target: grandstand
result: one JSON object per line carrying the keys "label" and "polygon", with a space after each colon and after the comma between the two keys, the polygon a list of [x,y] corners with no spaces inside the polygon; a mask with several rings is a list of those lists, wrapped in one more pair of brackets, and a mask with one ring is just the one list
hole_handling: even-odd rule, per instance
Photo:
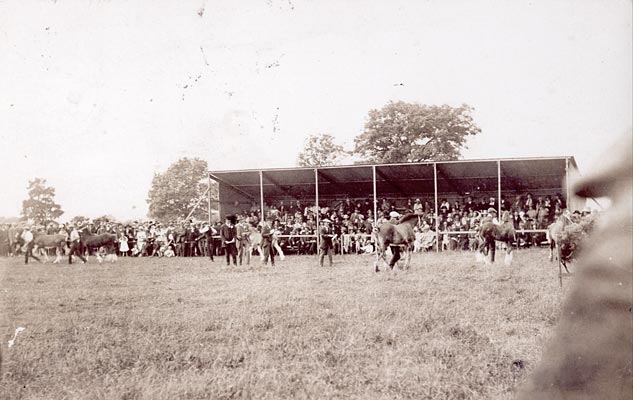
{"label": "grandstand", "polygon": [[488,159],[370,165],[354,165],[312,168],[278,168],[270,169],[209,171],[209,178],[219,183],[219,207],[220,217],[239,212],[255,204],[263,211],[266,204],[284,201],[289,203],[297,200],[323,206],[334,204],[348,197],[354,199],[369,199],[374,208],[374,219],[378,214],[379,200],[385,198],[399,204],[411,198],[424,198],[430,200],[437,216],[440,200],[446,199],[450,202],[468,197],[478,200],[483,197],[494,197],[501,212],[502,198],[511,199],[516,195],[530,193],[534,196],[553,196],[560,192],[571,209],[581,209],[585,204],[571,195],[569,187],[570,178],[579,173],[574,157],[570,156],[556,157]]}

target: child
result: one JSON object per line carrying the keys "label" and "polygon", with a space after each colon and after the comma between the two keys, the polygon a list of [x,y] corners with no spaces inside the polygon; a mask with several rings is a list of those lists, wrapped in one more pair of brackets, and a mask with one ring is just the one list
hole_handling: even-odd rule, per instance
{"label": "child", "polygon": [[119,251],[121,255],[121,256],[126,257],[129,251],[128,240],[128,238],[123,234],[122,234],[119,239]]}

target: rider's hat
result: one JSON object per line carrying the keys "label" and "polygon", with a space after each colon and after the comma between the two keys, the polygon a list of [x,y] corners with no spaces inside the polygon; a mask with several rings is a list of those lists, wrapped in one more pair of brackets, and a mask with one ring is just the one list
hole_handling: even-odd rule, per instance
{"label": "rider's hat", "polygon": [[331,221],[329,219],[325,218],[326,219],[322,219],[321,222],[326,223],[331,223]]}
{"label": "rider's hat", "polygon": [[395,211],[391,211],[389,214],[390,217],[395,218],[397,218],[401,215],[399,213]]}
{"label": "rider's hat", "polygon": [[493,208],[492,207],[488,209],[487,212],[490,213],[495,213],[496,215],[497,211]]}

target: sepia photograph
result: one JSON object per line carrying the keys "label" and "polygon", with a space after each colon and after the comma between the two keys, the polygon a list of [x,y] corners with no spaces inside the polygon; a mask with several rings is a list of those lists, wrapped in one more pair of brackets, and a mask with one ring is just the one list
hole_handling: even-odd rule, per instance
{"label": "sepia photograph", "polygon": [[629,0],[369,0],[0,0],[0,279],[0,399],[118,399],[123,400],[226,399],[463,399],[468,400],[633,399],[633,2]]}

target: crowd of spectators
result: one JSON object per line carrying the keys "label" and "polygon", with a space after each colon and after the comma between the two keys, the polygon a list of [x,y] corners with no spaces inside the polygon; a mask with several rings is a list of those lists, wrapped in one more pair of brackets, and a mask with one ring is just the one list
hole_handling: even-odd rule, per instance
{"label": "crowd of spectators", "polygon": [[[374,219],[373,197],[323,201],[321,207],[295,200],[289,202],[282,200],[266,203],[262,214],[258,203],[242,208],[240,204],[234,204],[236,219],[246,221],[253,227],[258,227],[263,217],[271,220],[282,249],[287,253],[316,254],[317,214],[319,220],[329,219],[335,236],[334,249],[336,253],[371,253],[375,250],[372,234],[375,219],[378,226],[397,215],[416,214],[420,216],[421,225],[416,228],[416,251],[431,250],[437,246],[436,237],[440,237],[439,249],[473,249],[473,232],[477,228],[486,211],[491,208],[507,212],[517,230],[544,229],[553,222],[556,214],[567,207],[561,195],[534,197],[530,193],[507,200],[502,197],[499,205],[497,196],[485,196],[476,201],[472,196],[450,199],[442,198],[438,203],[438,215],[435,214],[434,199],[411,198],[405,199],[382,198],[378,202]],[[219,236],[222,220],[211,224],[192,220],[161,223],[157,221],[134,221],[127,223],[106,220],[82,222],[80,228],[92,234],[111,233],[117,236],[119,244],[117,250],[118,254],[125,257],[178,256],[186,257],[223,255]],[[0,224],[0,254],[11,254],[18,248],[24,224]],[[68,234],[68,225],[52,222],[45,226],[34,226],[32,231],[50,234]],[[538,242],[536,234],[522,234],[521,239],[526,246]]]}

